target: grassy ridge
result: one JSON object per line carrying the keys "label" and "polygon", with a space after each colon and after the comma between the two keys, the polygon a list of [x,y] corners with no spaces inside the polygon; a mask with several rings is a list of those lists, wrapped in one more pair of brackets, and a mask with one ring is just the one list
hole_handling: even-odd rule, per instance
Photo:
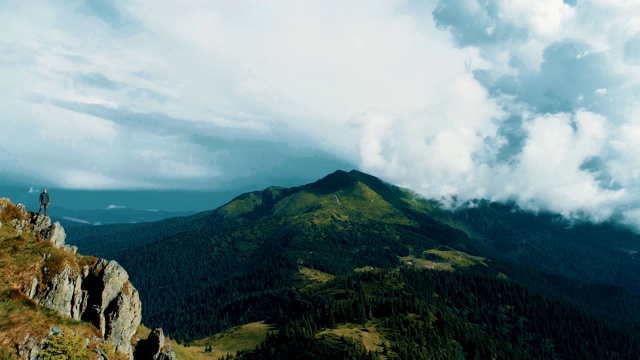
{"label": "grassy ridge", "polygon": [[[58,249],[49,241],[38,241],[33,233],[25,232],[18,234],[12,226],[12,220],[22,217],[15,205],[3,200],[1,205],[4,207],[0,215],[0,358],[17,358],[16,346],[22,344],[27,338],[44,339],[49,333],[53,325],[60,330],[63,336],[51,338],[50,342],[58,347],[58,351],[64,351],[68,354],[85,354],[91,358],[97,358],[97,354],[85,348],[85,338],[101,337],[100,331],[90,324],[60,316],[56,311],[38,305],[24,294],[26,290],[30,289],[33,277],[38,279],[38,286],[42,287],[51,280],[50,276],[63,268],[67,264],[76,269],[80,269],[83,264],[95,262],[95,258],[85,257]],[[99,347],[108,354],[109,358],[118,359],[124,358],[124,354],[115,354],[112,347],[90,342],[89,349]]]}
{"label": "grassy ridge", "polygon": [[[128,270],[134,284],[139,288],[145,308],[142,321],[162,327],[176,339],[185,342],[211,335],[237,325],[266,319],[299,286],[309,289],[333,276],[350,274],[356,269],[394,269],[409,261],[426,268],[482,273],[491,277],[499,277],[545,291],[551,296],[579,304],[620,324],[640,323],[640,313],[627,304],[638,304],[637,297],[625,291],[640,291],[640,258],[634,253],[633,240],[640,244],[640,237],[608,225],[571,223],[550,214],[531,214],[509,205],[478,201],[455,210],[443,210],[436,201],[421,199],[407,190],[392,186],[363,173],[338,171],[310,184],[294,188],[271,188],[241,195],[216,210],[186,218],[124,228],[105,227],[93,228],[90,236],[70,232],[69,242],[77,244],[83,252],[116,259]],[[606,301],[594,295],[602,284],[619,289]],[[578,289],[592,283],[587,297]]]}

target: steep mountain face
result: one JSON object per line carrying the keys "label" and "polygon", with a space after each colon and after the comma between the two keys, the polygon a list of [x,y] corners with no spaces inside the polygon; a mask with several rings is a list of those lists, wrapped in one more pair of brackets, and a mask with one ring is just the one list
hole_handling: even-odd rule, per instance
{"label": "steep mountain face", "polygon": [[[76,254],[77,247],[65,245],[65,230],[57,223],[51,224],[50,217],[27,212],[22,205],[15,206],[8,199],[0,198],[0,209],[2,252],[0,256],[0,270],[2,274],[0,308],[7,322],[0,322],[0,348],[14,347],[22,358],[35,359],[43,352],[51,351],[46,347],[69,326],[55,319],[59,317],[93,325],[92,329],[77,330],[72,327],[74,333],[85,333],[86,341],[98,356],[105,357],[108,346],[113,346],[115,351],[129,358],[133,357],[132,339],[141,321],[141,304],[138,292],[129,280],[128,273],[116,262]],[[41,309],[53,309],[56,315],[43,314]]]}
{"label": "steep mountain face", "polygon": [[206,336],[239,323],[262,320],[273,315],[268,309],[280,308],[283,297],[292,296],[291,290],[318,283],[316,272],[329,276],[351,274],[356,269],[392,269],[402,266],[463,271],[508,279],[567,302],[584,306],[622,326],[638,326],[640,315],[631,304],[640,304],[637,294],[640,290],[640,236],[608,224],[570,223],[553,215],[527,213],[509,205],[478,201],[456,210],[443,210],[436,201],[422,199],[408,191],[385,183],[374,177],[357,171],[338,171],[310,184],[293,188],[274,187],[241,195],[216,210],[150,224],[121,225],[69,230],[69,241],[84,252],[115,259],[128,269],[135,284],[140,288],[145,305],[144,320],[161,326],[174,337],[185,341]]}

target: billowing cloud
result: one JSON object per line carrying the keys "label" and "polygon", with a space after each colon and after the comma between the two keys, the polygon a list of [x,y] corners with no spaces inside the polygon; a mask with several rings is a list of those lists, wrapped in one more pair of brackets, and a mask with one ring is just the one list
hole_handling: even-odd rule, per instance
{"label": "billowing cloud", "polygon": [[[413,135],[402,137],[397,129],[380,137],[378,143],[411,145],[378,148],[374,154],[377,160],[373,171],[389,170],[388,176],[430,196],[466,200],[479,196],[502,201],[512,200],[529,209],[557,211],[569,217],[586,217],[598,221],[615,218],[637,225],[638,192],[640,185],[637,169],[638,117],[640,70],[632,55],[636,38],[640,32],[640,6],[633,1],[589,1],[565,2],[558,0],[536,1],[471,0],[458,2],[440,1],[432,12],[437,27],[450,33],[456,47],[477,50],[485,64],[472,70],[475,79],[488,93],[480,104],[496,102],[504,113],[480,114],[453,127],[472,129],[480,143],[459,133],[448,138],[449,132],[437,132],[451,148],[439,153],[429,138],[418,139]],[[489,117],[497,128],[494,132],[481,132]],[[443,153],[453,157],[437,163],[431,157],[436,154],[441,159]],[[468,86],[453,95],[471,94],[473,87]],[[393,175],[412,171],[421,175],[414,177]],[[415,148],[423,148],[423,158],[415,154]],[[433,128],[435,122],[426,121],[424,128]],[[398,158],[407,163],[398,169]],[[437,114],[441,120],[447,112],[441,112]]]}
{"label": "billowing cloud", "polygon": [[5,25],[0,40],[0,103],[3,137],[0,147],[0,166],[4,173],[45,179],[44,183],[73,188],[135,188],[216,187],[242,179],[270,181],[288,177],[317,176],[335,166],[354,164],[387,180],[410,187],[426,196],[461,201],[479,197],[516,202],[529,209],[557,211],[569,217],[584,216],[598,220],[613,218],[640,225],[637,194],[640,189],[640,127],[639,83],[640,6],[633,1],[489,0],[441,1],[286,1],[190,2],[138,0],[93,2],[79,0],[59,3],[11,1],[0,3],[0,21]]}

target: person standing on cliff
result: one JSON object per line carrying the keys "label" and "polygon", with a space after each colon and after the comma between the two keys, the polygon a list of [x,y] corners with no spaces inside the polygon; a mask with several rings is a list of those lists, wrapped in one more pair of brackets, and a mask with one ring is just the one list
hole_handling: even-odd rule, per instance
{"label": "person standing on cliff", "polygon": [[38,213],[38,216],[43,208],[44,208],[44,215],[47,215],[47,209],[50,202],[50,198],[48,193],[46,189],[44,189],[39,198],[40,204],[40,205]]}

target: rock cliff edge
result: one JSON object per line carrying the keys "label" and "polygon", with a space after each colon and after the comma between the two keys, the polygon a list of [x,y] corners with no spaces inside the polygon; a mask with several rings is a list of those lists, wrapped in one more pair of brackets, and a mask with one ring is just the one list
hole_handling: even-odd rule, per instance
{"label": "rock cliff edge", "polygon": [[[128,358],[133,359],[135,350],[132,346],[132,339],[140,324],[142,307],[137,289],[130,283],[128,273],[116,262],[76,254],[77,247],[65,245],[66,233],[58,222],[52,223],[48,216],[28,212],[23,205],[13,205],[8,199],[0,198],[0,214],[3,214],[4,224],[12,227],[18,237],[22,235],[34,235],[36,243],[49,241],[57,251],[44,251],[41,259],[31,266],[35,269],[28,275],[17,276],[12,284],[23,294],[38,305],[52,309],[62,316],[92,324],[99,331],[102,341],[111,343],[118,352],[126,354]],[[55,336],[52,332],[43,338],[31,335],[16,346],[18,354],[24,359],[37,359],[47,336]],[[135,356],[140,360],[148,356]],[[141,342],[147,345],[151,340]],[[106,354],[99,357],[106,359]],[[175,358],[171,350],[170,355]],[[156,331],[162,334],[161,329]]]}

